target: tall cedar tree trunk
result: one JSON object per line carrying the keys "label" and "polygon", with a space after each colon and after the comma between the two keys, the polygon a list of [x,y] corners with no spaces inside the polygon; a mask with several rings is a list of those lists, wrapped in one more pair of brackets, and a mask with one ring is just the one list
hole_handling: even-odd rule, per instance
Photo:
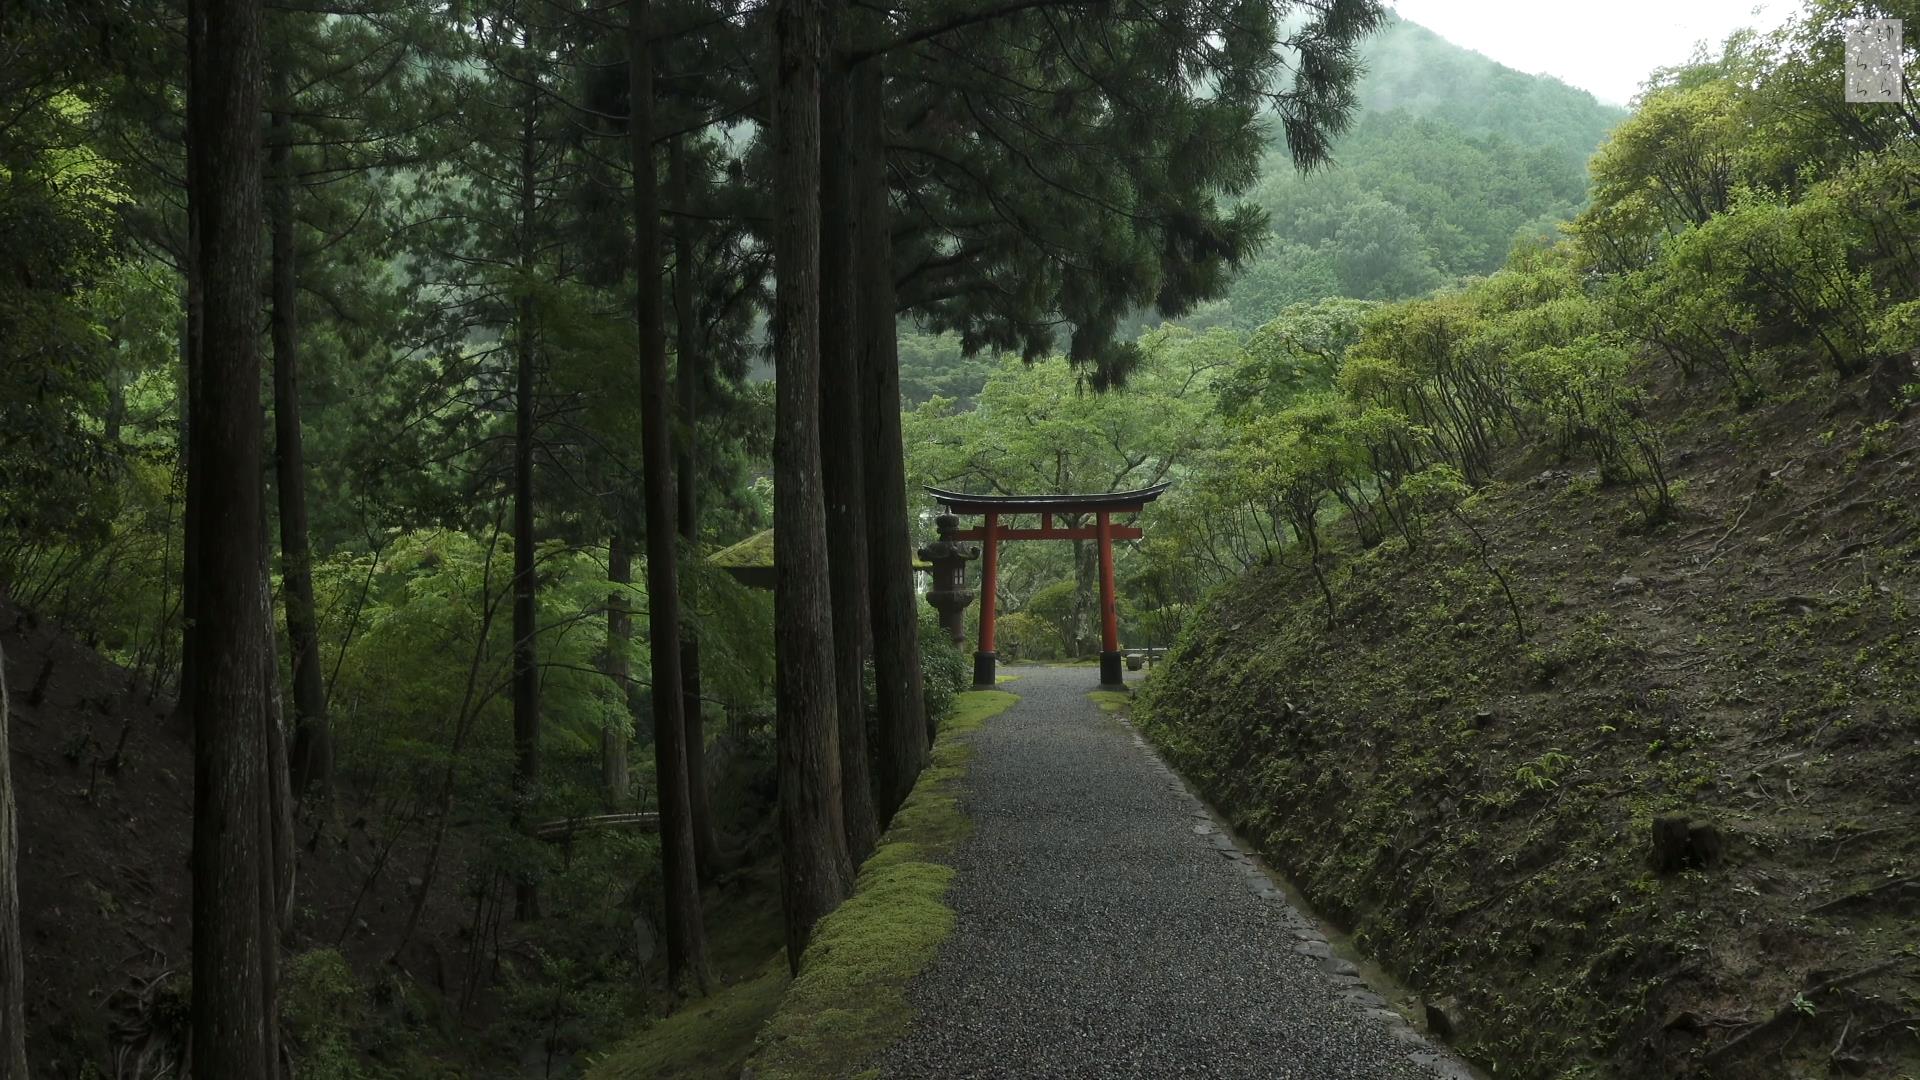
{"label": "tall cedar tree trunk", "polygon": [[[540,707],[537,644],[537,591],[533,477],[536,415],[536,334],[534,301],[523,280],[516,313],[516,375],[513,488],[513,665],[512,688],[513,734],[516,753],[514,815],[520,825],[528,824],[538,796],[540,761]],[[529,76],[521,132],[519,245],[521,273],[529,282],[535,270],[538,88]],[[539,918],[538,883],[524,879],[516,881],[516,918],[526,920]],[[530,26],[526,31],[525,54],[533,55],[533,36]]]}
{"label": "tall cedar tree trunk", "polygon": [[820,0],[778,0],[773,14],[775,84],[773,91],[776,304],[775,567],[778,788],[783,849],[783,896],[789,964],[796,971],[814,925],[850,893],[853,874],[844,838],[834,680],[834,634],[821,463],[820,410],[820,92],[825,6]]}
{"label": "tall cedar tree trunk", "polygon": [[849,135],[848,19],[841,15],[828,30],[831,49],[821,91],[821,162],[820,299],[821,417],[824,492],[828,529],[843,816],[848,855],[857,868],[876,846],[878,831],[868,759],[864,674],[869,635],[869,576],[862,466],[859,360],[856,351],[857,298],[854,290]]}
{"label": "tall cedar tree trunk", "polygon": [[270,216],[274,443],[283,594],[289,645],[295,723],[291,763],[293,797],[301,801],[311,793],[323,799],[331,785],[332,751],[322,673],[312,577],[298,376],[296,301],[297,277],[293,204],[292,140],[287,57],[276,62],[274,77],[275,108],[270,128],[268,211]]}
{"label": "tall cedar tree trunk", "polygon": [[196,261],[202,280],[202,315],[197,354],[191,357],[188,484],[193,543],[187,550],[197,623],[185,663],[194,729],[195,795],[192,858],[192,1041],[197,1074],[212,1077],[273,1077],[281,1075],[277,1043],[275,912],[283,909],[274,871],[269,668],[273,633],[266,605],[265,510],[261,478],[263,433],[257,337],[261,253],[261,9],[256,0],[194,0],[189,11],[189,198],[196,210]]}
{"label": "tall cedar tree trunk", "polygon": [[692,983],[704,995],[710,984],[692,823],[679,650],[679,606],[669,378],[667,368],[658,189],[654,151],[653,57],[648,32],[648,0],[630,0],[628,33],[631,113],[629,124],[633,185],[642,433],[643,480],[646,506],[647,580],[653,714],[670,985],[677,989]]}
{"label": "tall cedar tree trunk", "polygon": [[[698,345],[694,297],[696,281],[690,218],[683,212],[676,218],[673,233],[675,259],[674,298],[677,363],[674,388],[683,440],[676,464],[677,524],[690,556],[697,553],[699,530],[698,479],[696,475],[700,381],[704,378],[704,356]],[[702,881],[711,881],[720,867],[721,857],[706,768],[704,715],[701,697],[700,643],[691,625],[682,625],[680,641],[683,710],[686,733],[685,754],[698,877]],[[675,207],[684,211],[688,204],[686,165],[683,139],[674,139],[669,150],[669,182]]]}
{"label": "tall cedar tree trunk", "polygon": [[[890,206],[884,132],[884,75],[881,59],[875,56],[854,70],[851,116],[853,159],[852,173],[856,288],[858,295],[861,416],[874,654],[878,712],[874,751],[877,810],[884,821],[904,802],[929,757],[929,721],[924,708],[902,445]],[[871,16],[862,21],[876,35],[886,32]]]}
{"label": "tall cedar tree trunk", "polygon": [[609,539],[608,578],[616,587],[608,593],[606,615],[607,639],[604,663],[606,672],[621,697],[622,707],[614,718],[604,722],[601,733],[601,759],[603,792],[608,810],[618,809],[626,800],[630,785],[628,753],[628,732],[635,716],[636,691],[631,679],[631,667],[628,651],[631,638],[632,616],[626,587],[632,581],[632,553],[624,528],[624,509],[616,498],[615,514],[618,524]]}
{"label": "tall cedar tree trunk", "polygon": [[0,1080],[27,1080],[28,1072],[25,1048],[24,991],[24,954],[20,937],[17,866],[18,844],[15,797],[11,778],[9,736],[9,707],[4,656],[0,654]]}
{"label": "tall cedar tree trunk", "polygon": [[[181,448],[179,469],[190,474],[192,402],[198,399],[199,356],[203,317],[203,284],[199,258],[199,206],[189,197],[186,212],[187,250],[185,256],[185,313],[181,338],[185,409],[180,409],[178,443]],[[197,590],[191,554],[198,546],[198,526],[194,491],[189,487],[185,494],[182,525],[182,557],[180,606],[181,648],[179,679],[171,722],[177,734],[190,740],[193,730],[193,717],[189,695],[194,677],[193,664]],[[193,121],[190,110],[186,123],[187,139],[191,142]],[[191,93],[192,74],[190,61],[186,89]],[[193,162],[188,158],[189,182]]]}
{"label": "tall cedar tree trunk", "polygon": [[[262,624],[268,628],[256,653],[266,690],[267,714],[265,719],[267,794],[262,823],[267,842],[271,886],[262,893],[262,919],[283,944],[290,929],[293,912],[295,856],[289,753],[279,680],[279,662],[273,630],[273,602],[271,586],[271,554],[267,539],[272,531],[266,516],[267,506],[264,497],[260,501],[258,599]],[[277,985],[278,949],[265,950],[270,985]]]}

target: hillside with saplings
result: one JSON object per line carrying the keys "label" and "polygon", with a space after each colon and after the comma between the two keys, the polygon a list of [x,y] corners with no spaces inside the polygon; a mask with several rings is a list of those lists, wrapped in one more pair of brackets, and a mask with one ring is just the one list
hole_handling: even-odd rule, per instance
{"label": "hillside with saplings", "polygon": [[1669,73],[1593,159],[1593,201],[1559,245],[1518,250],[1502,270],[1465,288],[1372,311],[1329,362],[1327,391],[1248,414],[1236,450],[1212,479],[1226,504],[1269,520],[1286,541],[1206,601],[1135,713],[1148,736],[1323,910],[1422,997],[1429,1026],[1504,1077],[1907,1077],[1920,1062],[1920,430],[1915,233],[1920,224],[1920,169],[1902,108],[1849,111],[1837,92],[1809,106],[1806,87],[1838,85],[1833,9],[1819,5],[1776,37],[1735,40],[1722,59]]}

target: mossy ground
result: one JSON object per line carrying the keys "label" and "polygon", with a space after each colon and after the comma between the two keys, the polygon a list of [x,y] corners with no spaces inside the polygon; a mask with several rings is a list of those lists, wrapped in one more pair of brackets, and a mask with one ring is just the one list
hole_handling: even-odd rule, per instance
{"label": "mossy ground", "polygon": [[960,693],[934,747],[931,763],[861,872],[854,896],[820,923],[786,994],[763,1030],[749,1063],[757,1080],[795,1080],[856,1075],[861,1065],[906,1031],[913,1014],[905,996],[907,982],[929,963],[952,928],[954,915],[943,901],[954,871],[944,860],[971,827],[958,802],[970,752],[963,737],[1019,699],[1011,693],[989,690]]}
{"label": "mossy ground", "polygon": [[777,1008],[789,978],[783,956],[771,957],[757,977],[727,987],[660,1020],[593,1065],[588,1072],[589,1080],[733,1080],[737,1078],[756,1033]]}
{"label": "mossy ground", "polygon": [[861,872],[855,895],[819,925],[796,980],[788,977],[775,880],[736,890],[727,909],[713,912],[710,957],[721,987],[638,1031],[587,1069],[588,1080],[734,1080],[751,1057],[759,1078],[840,1076],[903,1032],[912,1015],[903,994],[906,982],[929,961],[952,926],[952,913],[942,901],[953,870],[939,860],[969,829],[957,801],[969,750],[961,738],[1019,699],[996,690],[959,693],[919,783]]}
{"label": "mossy ground", "polygon": [[587,1080],[734,1080],[745,1061],[756,1033],[775,1009],[789,980],[784,956],[777,881],[770,870],[746,876],[707,911],[709,959],[718,984],[707,997],[695,999],[633,1033],[586,1069]]}
{"label": "mossy ground", "polygon": [[[1920,421],[1846,414],[1832,420],[1791,399],[1730,418],[1711,401],[1666,415],[1671,468],[1684,485],[1680,519],[1651,530],[1640,524],[1630,495],[1581,476],[1542,477],[1560,463],[1520,457],[1468,507],[1521,604],[1525,637],[1467,538],[1436,531],[1412,557],[1396,542],[1363,551],[1348,542],[1332,561],[1340,618],[1330,627],[1311,578],[1299,564],[1261,569],[1219,593],[1140,694],[1134,721],[1231,821],[1372,955],[1428,998],[1455,997],[1465,1050],[1514,1077],[1696,1077],[1920,1076],[1920,890],[1896,887],[1920,860],[1920,501],[1911,458],[1920,453]],[[1647,858],[1655,816],[1684,815],[1726,835],[1726,855],[1707,868],[1656,874]]]}
{"label": "mossy ground", "polygon": [[1125,691],[1100,690],[1088,693],[1088,697],[1098,705],[1102,711],[1111,714],[1117,714],[1126,710],[1132,701],[1132,693]]}

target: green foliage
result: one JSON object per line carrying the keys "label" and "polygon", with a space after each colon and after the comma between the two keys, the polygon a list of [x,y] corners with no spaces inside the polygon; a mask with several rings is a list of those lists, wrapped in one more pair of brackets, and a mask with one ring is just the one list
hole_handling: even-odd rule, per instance
{"label": "green foliage", "polygon": [[[900,301],[934,331],[956,331],[969,353],[986,349],[1034,359],[1059,351],[1099,389],[1124,382],[1139,359],[1125,320],[1150,307],[1164,317],[1176,318],[1225,292],[1234,272],[1263,245],[1266,215],[1242,198],[1254,184],[1269,132],[1284,132],[1286,157],[1303,168],[1328,161],[1331,140],[1351,123],[1358,42],[1384,21],[1384,9],[1372,2],[1325,6],[1287,2],[1256,7],[1200,5],[1169,21],[1152,7],[1116,16],[1120,22],[1146,17],[1157,32],[1110,34],[1108,17],[1059,21],[1042,12],[961,21],[966,30],[941,49],[914,53],[914,66],[941,89],[928,108],[945,118],[956,96],[967,104],[950,122],[913,123],[919,134],[894,147],[906,164],[895,172],[915,224],[898,238],[905,273]],[[905,21],[939,26],[943,8],[933,4]]]}
{"label": "green foliage", "polygon": [[[105,527],[93,509],[96,499],[111,498],[110,472],[117,456],[127,452],[116,429],[125,418],[125,403],[114,396],[123,380],[137,375],[152,358],[144,349],[155,309],[134,264],[117,264],[115,204],[126,197],[116,172],[83,138],[88,106],[77,96],[20,86],[19,106],[0,133],[0,234],[8,237],[0,262],[0,503],[7,508],[0,525],[34,540],[69,539],[93,541]],[[133,340],[132,356],[121,356],[118,345],[122,335]],[[22,48],[33,50],[30,21]]]}
{"label": "green foliage", "polygon": [[1533,760],[1522,764],[1515,769],[1514,780],[1519,786],[1531,792],[1558,787],[1558,778],[1572,766],[1572,759],[1557,750],[1550,750]]}
{"label": "green foliage", "polygon": [[[483,538],[452,530],[392,533],[377,555],[345,553],[321,560],[315,567],[316,601],[337,623],[323,627],[323,639],[338,642],[357,630],[343,652],[325,657],[335,675],[336,721],[343,763],[371,769],[375,760],[452,761],[475,790],[485,790],[510,749],[508,702],[503,698],[511,665],[510,630],[502,608],[510,573],[507,536]],[[550,673],[543,686],[550,728],[562,748],[578,752],[594,740],[607,710],[620,707],[606,681],[593,668],[605,635],[590,628],[609,588],[603,572],[586,559],[551,547],[556,590],[542,597],[541,621],[558,652],[542,652]]]}
{"label": "green foliage", "polygon": [[1690,327],[1694,337],[1679,339],[1675,351],[1693,363],[1751,376],[1751,356],[1763,354],[1788,373],[1809,351],[1844,376],[1862,368],[1870,314],[1877,300],[1870,275],[1855,266],[1855,254],[1863,247],[1861,221],[1822,184],[1798,203],[1744,192],[1727,211],[1676,235],[1666,244],[1654,272],[1667,278],[1669,299],[1678,303],[1667,317]]}
{"label": "green foliage", "polygon": [[1311,245],[1276,235],[1273,242],[1248,264],[1235,279],[1226,296],[1225,321],[1239,330],[1256,327],[1289,307],[1340,295],[1342,289],[1330,243]]}
{"label": "green foliage", "polygon": [[1613,275],[1604,292],[1621,328],[1659,348],[1690,376],[1709,372],[1733,379],[1739,400],[1750,404],[1771,381],[1803,379],[1811,363],[1846,378],[1876,365],[1897,367],[1904,352],[1901,306],[1913,299],[1916,259],[1907,240],[1916,224],[1916,159],[1910,147],[1889,135],[1904,106],[1886,110],[1849,109],[1822,89],[1840,79],[1839,28],[1847,17],[1838,5],[1815,3],[1775,34],[1734,36],[1718,60],[1702,61],[1664,74],[1594,160],[1594,202],[1572,228],[1585,260]]}
{"label": "green foliage", "polygon": [[969,685],[972,675],[970,658],[960,648],[954,645],[938,622],[937,613],[923,604],[919,613],[920,650],[924,707],[927,717],[938,719],[947,717],[952,710],[957,696]]}
{"label": "green foliage", "polygon": [[774,956],[758,976],[721,989],[648,1026],[589,1067],[586,1080],[736,1080],[757,1033],[776,1010],[790,981],[784,956]]}
{"label": "green foliage", "polygon": [[703,695],[715,698],[731,709],[748,709],[771,698],[774,679],[774,652],[772,640],[773,598],[769,591],[749,587],[703,561],[687,560],[682,563],[682,618],[698,635],[701,642],[701,674]]}
{"label": "green foliage", "polygon": [[1240,346],[1240,356],[1221,384],[1219,407],[1228,416],[1241,416],[1253,410],[1271,411],[1308,392],[1331,390],[1348,348],[1356,341],[1365,318],[1375,305],[1362,301],[1338,298],[1290,306],[1247,336]]}
{"label": "green foliage", "polygon": [[1669,232],[1706,222],[1729,207],[1738,177],[1738,158],[1743,140],[1736,88],[1722,80],[1658,89],[1644,97],[1634,115],[1619,127],[1592,160],[1593,203],[1575,226],[1578,234],[1604,240],[1595,246],[1609,255],[1615,268],[1630,267],[1639,250],[1614,243],[1616,238],[1653,229]]}
{"label": "green foliage", "polygon": [[918,405],[937,397],[951,400],[961,411],[969,407],[997,365],[992,357],[983,354],[967,355],[957,335],[921,333],[902,326],[898,338],[902,401],[909,405]]}
{"label": "green foliage", "polygon": [[359,1080],[364,1075],[354,1054],[354,1036],[366,1024],[366,996],[341,953],[331,949],[316,949],[293,956],[287,961],[281,991],[281,1021],[301,1075],[323,1080]]}
{"label": "green foliage", "polygon": [[1042,588],[1028,598],[1020,613],[1044,625],[1052,640],[1026,641],[1022,656],[1034,659],[1057,659],[1072,656],[1078,641],[1079,619],[1084,605],[1080,595],[1083,591],[1079,583],[1071,579],[1065,579]]}
{"label": "green foliage", "polygon": [[1549,346],[1519,356],[1514,363],[1516,384],[1531,416],[1551,432],[1564,461],[1578,449],[1592,454],[1604,481],[1637,484],[1644,490],[1650,517],[1659,517],[1672,510],[1672,501],[1661,460],[1661,442],[1657,432],[1644,418],[1640,393],[1632,382],[1633,364],[1625,348],[1586,336],[1563,346]]}
{"label": "green foliage", "polygon": [[[511,770],[510,627],[505,615],[510,568],[505,535],[486,540],[454,530],[394,531],[381,538],[378,551],[336,553],[315,565],[315,588],[333,700],[337,753],[344,768],[394,787],[394,798],[423,787],[432,799],[442,791],[486,832],[489,867],[544,878],[564,894],[577,887],[589,891],[568,904],[567,932],[579,935],[579,947],[548,943],[553,956],[591,958],[607,935],[625,933],[616,901],[633,888],[635,866],[651,866],[650,847],[621,847],[612,836],[577,849],[561,870],[555,846],[529,840],[510,823],[514,808],[494,795],[507,787]],[[544,547],[538,624],[542,679],[544,783],[530,812],[548,818],[603,810],[598,760],[601,731],[608,726],[639,736],[629,703],[603,671],[606,640],[604,606],[612,586],[598,557],[553,542]],[[726,706],[752,712],[769,698],[772,681],[770,596],[695,565],[686,612],[702,636],[703,693]],[[633,794],[644,809],[653,797],[651,754],[632,754]],[[644,686],[649,654],[643,635],[629,642],[629,665]],[[644,588],[627,585],[630,606],[645,611]]]}
{"label": "green foliage", "polygon": [[1373,300],[1422,295],[1442,283],[1442,275],[1433,263],[1433,253],[1424,235],[1405,208],[1380,200],[1371,200],[1348,205],[1338,221],[1332,239],[1333,264],[1343,294]]}
{"label": "green foliage", "polygon": [[[80,97],[39,86],[20,90],[21,107],[0,132],[0,234],[9,238],[0,257],[0,519],[0,577],[13,601],[63,626],[157,683],[167,682],[177,647],[179,477],[175,473],[179,410],[175,401],[180,279],[161,263],[122,251],[121,215],[128,193],[123,174],[87,140],[93,109]],[[58,65],[66,58],[46,54],[0,78],[29,77],[38,64]],[[18,30],[20,47],[31,53],[38,27],[31,17]]]}
{"label": "green foliage", "polygon": [[[1692,65],[1669,74],[1669,83],[1696,83],[1718,77],[1738,85],[1749,136],[1744,154],[1744,166],[1755,179],[1771,187],[1794,191],[1822,176],[1828,166],[1885,153],[1909,137],[1920,114],[1908,103],[1863,107],[1830,90],[1840,84],[1846,29],[1863,15],[1860,5],[1843,0],[1803,0],[1785,23],[1768,34],[1737,33],[1728,39],[1720,64]],[[1884,0],[1874,6],[1876,14],[1910,21],[1920,17],[1920,8],[1910,0]],[[1909,46],[1908,80],[1915,75]]]}
{"label": "green foliage", "polygon": [[1061,655],[1058,630],[1035,615],[1025,611],[1016,611],[999,614],[996,626],[996,650],[1002,661],[1021,662],[1030,660],[1043,661],[1059,659]]}

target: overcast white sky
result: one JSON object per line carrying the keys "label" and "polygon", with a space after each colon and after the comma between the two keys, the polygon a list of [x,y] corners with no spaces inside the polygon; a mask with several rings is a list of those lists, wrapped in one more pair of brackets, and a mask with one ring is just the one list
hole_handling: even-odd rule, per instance
{"label": "overcast white sky", "polygon": [[1771,28],[1800,7],[1795,0],[1404,0],[1390,0],[1400,14],[1451,41],[1522,72],[1550,74],[1609,103],[1625,105],[1653,69],[1686,61],[1697,41],[1706,40],[1715,51],[1728,32],[1743,26]]}

